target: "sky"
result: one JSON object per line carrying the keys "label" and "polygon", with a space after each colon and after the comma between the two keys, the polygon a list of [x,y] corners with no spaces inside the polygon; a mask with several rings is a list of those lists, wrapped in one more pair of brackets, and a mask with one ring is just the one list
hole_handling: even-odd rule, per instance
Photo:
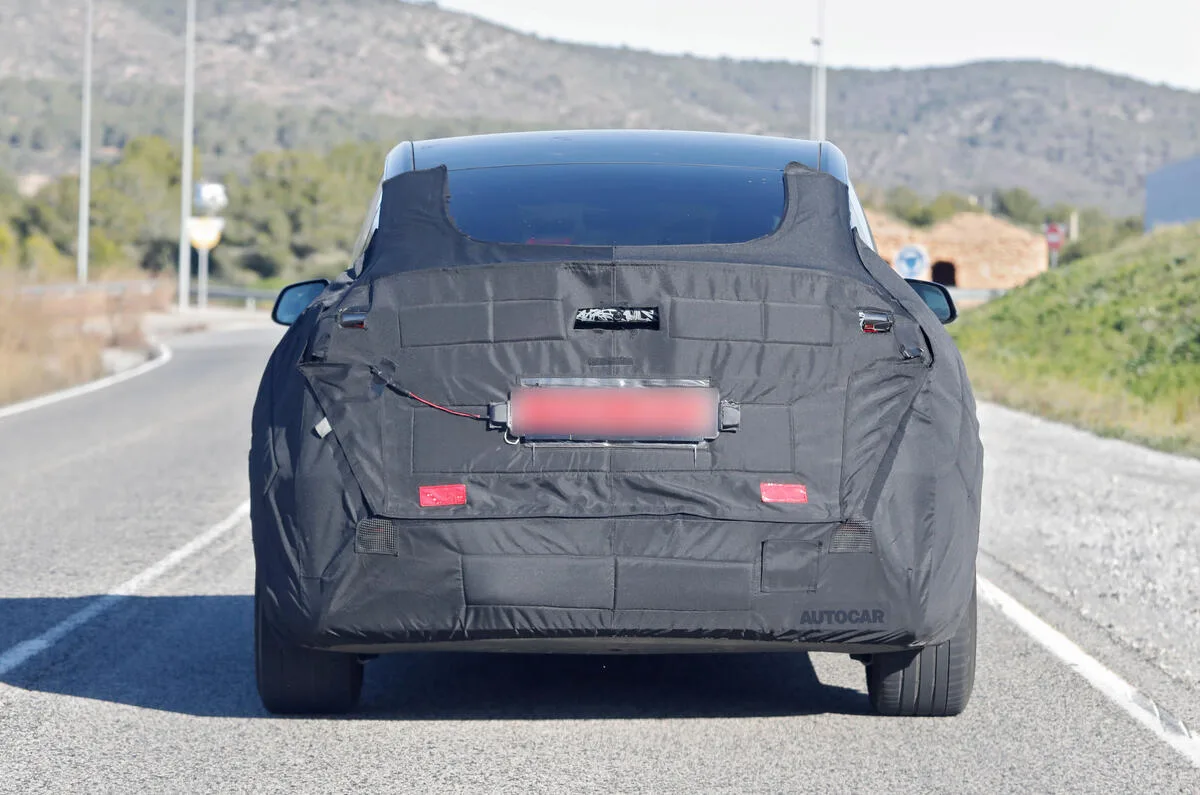
{"label": "sky", "polygon": [[[829,65],[881,68],[956,64],[974,60],[1035,59],[1089,67],[1200,92],[1200,0],[875,0],[826,0],[826,58]],[[465,11],[511,27],[548,38],[673,53],[811,62],[813,49],[810,41],[817,31],[817,0],[438,0],[442,8]]]}

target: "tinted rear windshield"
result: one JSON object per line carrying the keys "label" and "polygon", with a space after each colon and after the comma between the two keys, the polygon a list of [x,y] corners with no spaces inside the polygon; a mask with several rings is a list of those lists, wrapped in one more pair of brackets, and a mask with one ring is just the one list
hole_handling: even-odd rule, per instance
{"label": "tinted rear windshield", "polygon": [[779,226],[785,203],[783,174],[779,171],[737,167],[648,164],[561,164],[553,165],[511,166],[453,171],[449,176],[449,210],[459,230],[473,238],[488,242],[574,245],[631,246],[744,242],[772,233]]}

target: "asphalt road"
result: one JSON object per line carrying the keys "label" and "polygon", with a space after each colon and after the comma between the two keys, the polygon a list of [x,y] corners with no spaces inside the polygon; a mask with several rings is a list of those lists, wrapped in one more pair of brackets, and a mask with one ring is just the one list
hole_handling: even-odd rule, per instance
{"label": "asphalt road", "polygon": [[[982,605],[977,689],[967,713],[955,719],[893,719],[869,715],[861,666],[840,655],[600,658],[422,655],[382,658],[368,666],[362,711],[346,720],[290,720],[267,717],[258,703],[253,684],[251,593],[253,567],[247,523],[243,520],[128,599],[102,602],[108,608],[0,675],[0,789],[6,792],[595,791],[1200,792],[1200,771],[993,609]],[[179,337],[172,362],[135,380],[0,421],[0,656],[38,637],[227,518],[245,499],[249,412],[256,382],[276,332],[246,330]],[[1106,441],[991,407],[983,407],[988,476],[981,572],[1179,718],[1200,726],[1196,669],[1198,469],[1189,462]]]}

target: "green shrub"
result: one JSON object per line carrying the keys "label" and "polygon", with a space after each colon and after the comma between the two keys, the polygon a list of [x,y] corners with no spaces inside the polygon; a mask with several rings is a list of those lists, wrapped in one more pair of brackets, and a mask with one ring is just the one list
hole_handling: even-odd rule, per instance
{"label": "green shrub", "polygon": [[1048,273],[990,303],[965,313],[960,323],[950,327],[966,359],[973,383],[981,394],[1023,408],[1078,423],[1109,434],[1140,439],[1165,448],[1200,454],[1200,225],[1168,229],[1128,241],[1109,252],[1085,258]]}

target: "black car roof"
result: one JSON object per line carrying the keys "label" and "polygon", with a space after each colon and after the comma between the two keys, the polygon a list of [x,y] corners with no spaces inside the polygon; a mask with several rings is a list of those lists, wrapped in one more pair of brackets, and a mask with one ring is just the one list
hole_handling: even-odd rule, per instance
{"label": "black car roof", "polygon": [[644,163],[714,165],[783,170],[789,162],[799,162],[811,168],[829,173],[843,182],[848,182],[846,161],[842,152],[831,143],[787,138],[728,133],[646,130],[582,130],[509,133],[426,140],[398,146],[388,158],[387,177],[411,169],[423,169],[444,165],[451,170],[507,166],[577,163]]}

